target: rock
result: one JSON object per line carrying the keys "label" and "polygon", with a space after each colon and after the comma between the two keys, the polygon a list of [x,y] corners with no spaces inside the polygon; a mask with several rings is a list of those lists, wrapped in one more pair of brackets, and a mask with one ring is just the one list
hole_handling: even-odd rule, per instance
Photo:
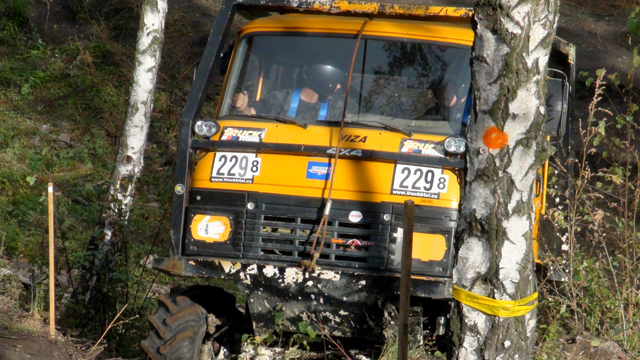
{"label": "rock", "polygon": [[57,275],[56,279],[60,288],[64,289],[65,290],[71,287],[70,281],[70,277],[66,271],[67,270],[61,270],[59,275]]}
{"label": "rock", "polygon": [[18,259],[13,262],[11,267],[11,271],[19,280],[21,282],[26,285],[31,285],[31,272],[33,268],[26,259]]}
{"label": "rock", "polygon": [[42,143],[42,141],[40,137],[35,137],[30,140],[30,145],[34,147],[40,147]]}
{"label": "rock", "polygon": [[630,354],[619,346],[616,342],[612,341],[604,341],[591,351],[589,358],[589,360],[601,360],[605,359],[610,360],[632,360],[633,358]]}
{"label": "rock", "polygon": [[161,286],[157,284],[154,283],[151,287],[150,291],[153,296],[156,297],[160,295],[169,296],[170,294],[170,287],[168,286]]}
{"label": "rock", "polygon": [[71,135],[67,133],[62,133],[58,138],[62,141],[67,143],[71,142]]}
{"label": "rock", "polygon": [[11,270],[4,268],[0,268],[0,275],[4,275],[2,276],[9,275],[13,275],[13,272]]}
{"label": "rock", "polygon": [[157,259],[157,255],[148,255],[150,256],[145,256],[140,262],[140,264],[145,266],[150,269],[152,269],[153,261],[156,257]]}

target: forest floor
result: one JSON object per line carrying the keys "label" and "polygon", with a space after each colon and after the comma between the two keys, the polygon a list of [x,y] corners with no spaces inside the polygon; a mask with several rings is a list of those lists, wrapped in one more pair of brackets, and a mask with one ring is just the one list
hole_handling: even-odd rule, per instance
{"label": "forest floor", "polygon": [[6,307],[6,297],[0,296],[0,359],[5,360],[69,359],[80,360],[90,360],[95,359],[96,349],[92,353],[87,343],[81,344],[68,338],[53,340],[49,335],[48,325],[43,324],[43,320],[23,311],[15,311]]}
{"label": "forest floor", "polygon": [[81,341],[57,334],[56,339],[51,339],[49,325],[45,323],[43,317],[48,316],[48,313],[31,312],[23,310],[19,305],[19,298],[25,290],[20,282],[5,274],[0,276],[3,287],[0,296],[0,360],[21,360],[58,359],[91,360],[95,359],[103,349],[103,345],[94,347],[94,342]]}
{"label": "forest floor", "polygon": [[[29,7],[30,29],[39,36],[25,53],[15,54],[20,43],[13,43],[14,30],[7,30],[5,38],[0,37],[0,60],[15,57],[15,65],[4,73],[0,65],[0,128],[0,150],[0,163],[0,187],[4,185],[14,193],[0,194],[0,235],[2,239],[0,250],[26,258],[35,263],[43,256],[41,243],[46,226],[41,208],[41,193],[33,187],[54,179],[60,186],[60,206],[64,206],[59,230],[70,254],[65,266],[74,267],[100,214],[105,187],[125,109],[133,52],[138,13],[131,11],[131,1],[111,1],[98,11],[100,20],[78,22],[68,14],[81,1],[65,0],[56,2],[36,1]],[[190,0],[171,3],[156,106],[145,162],[145,172],[138,185],[139,193],[130,222],[131,257],[137,264],[151,246],[136,234],[169,234],[165,215],[170,209],[170,190],[166,184],[171,184],[177,120],[196,64],[205,44],[219,1]],[[624,76],[631,68],[632,57],[628,41],[626,23],[632,9],[632,2],[623,0],[567,0],[562,3],[557,35],[576,45],[577,71],[594,73],[596,69],[606,68],[609,74],[618,73]],[[8,298],[5,289],[0,289],[0,359],[94,359],[97,352],[89,352],[90,344],[69,339],[49,340],[46,315],[36,316],[26,311],[24,297]],[[566,358],[631,359],[610,341],[595,349],[592,336],[582,334],[561,345],[559,351],[566,354]],[[575,118],[585,118],[593,90],[585,88],[584,77],[578,79],[576,90]],[[72,84],[51,75],[57,69],[76,80]],[[161,276],[157,279],[147,273],[149,285],[161,282],[166,285],[172,281]],[[136,347],[142,332],[131,334],[132,347]],[[26,237],[37,250],[18,244]],[[26,215],[12,213],[9,209],[21,207]],[[15,149],[25,146],[30,151],[24,156]],[[24,74],[24,79],[16,80],[10,77],[17,73]],[[13,167],[21,170],[9,175],[5,169]],[[150,305],[143,301],[139,308],[143,312]],[[17,84],[17,91],[2,91]],[[40,70],[47,67],[52,73],[42,74]],[[163,244],[156,248],[157,252],[166,251]],[[605,354],[601,353],[609,346],[612,350]],[[203,111],[213,111],[211,105]],[[140,324],[145,327],[143,315]],[[109,22],[107,27],[99,21]],[[30,227],[28,231],[19,228]]]}

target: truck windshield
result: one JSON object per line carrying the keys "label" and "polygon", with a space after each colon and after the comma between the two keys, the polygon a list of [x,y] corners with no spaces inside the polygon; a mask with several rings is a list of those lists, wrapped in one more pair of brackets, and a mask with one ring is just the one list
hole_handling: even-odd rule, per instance
{"label": "truck windshield", "polygon": [[[359,123],[369,122],[389,125],[409,131],[424,133],[464,135],[470,108],[470,48],[458,45],[428,42],[408,42],[400,40],[362,37],[356,57],[347,103],[346,122]],[[265,35],[245,36],[237,46],[219,116],[239,115],[280,117],[290,119],[302,124],[320,125],[342,120],[349,69],[356,41],[353,37],[286,35]]]}

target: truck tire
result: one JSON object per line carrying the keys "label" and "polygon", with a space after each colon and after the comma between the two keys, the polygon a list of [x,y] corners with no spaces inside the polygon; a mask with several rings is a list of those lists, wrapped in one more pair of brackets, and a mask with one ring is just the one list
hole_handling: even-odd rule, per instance
{"label": "truck tire", "polygon": [[158,309],[156,313],[147,317],[151,328],[147,339],[141,342],[141,346],[151,359],[156,360],[199,360],[201,347],[207,327],[207,313],[205,309],[187,297],[177,294],[170,297],[160,296],[158,300]]}

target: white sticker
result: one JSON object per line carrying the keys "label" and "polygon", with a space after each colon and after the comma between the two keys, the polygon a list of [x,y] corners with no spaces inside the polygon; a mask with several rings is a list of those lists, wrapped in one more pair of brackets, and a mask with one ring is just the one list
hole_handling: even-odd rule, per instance
{"label": "white sticker", "polygon": [[217,152],[212,167],[211,177],[210,182],[217,182],[246,183],[253,183],[253,177],[260,174],[261,159],[257,157],[257,154],[245,153]]}
{"label": "white sticker", "polygon": [[361,221],[363,217],[362,213],[358,211],[351,211],[349,215],[349,220],[352,222],[356,223]]}
{"label": "white sticker", "polygon": [[224,233],[227,228],[221,221],[215,221],[209,222],[210,216],[207,216],[198,224],[197,229],[198,235],[201,237],[207,238],[207,237],[215,239],[220,239],[221,235]]}
{"label": "white sticker", "polygon": [[444,174],[444,169],[419,166],[413,166],[409,165],[397,164],[395,168],[394,176],[391,190],[391,194],[396,195],[401,195],[439,199],[441,193],[447,192],[449,176]]}

